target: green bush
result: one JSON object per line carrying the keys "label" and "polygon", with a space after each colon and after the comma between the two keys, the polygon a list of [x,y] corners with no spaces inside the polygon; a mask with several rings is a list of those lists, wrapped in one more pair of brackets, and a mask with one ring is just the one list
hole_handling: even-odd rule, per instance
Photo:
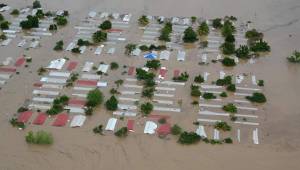
{"label": "green bush", "polygon": [[195,23],[197,21],[197,17],[196,16],[192,16],[191,19],[192,23]]}
{"label": "green bush", "polygon": [[56,44],[54,48],[55,51],[59,51],[63,50],[63,46],[64,44],[62,40],[57,42],[56,43]]}
{"label": "green bush", "polygon": [[93,129],[93,131],[96,135],[98,133],[102,135],[103,135],[103,125],[99,124],[101,125],[97,126]]}
{"label": "green bush", "polygon": [[53,138],[52,134],[44,131],[38,131],[35,133],[31,131],[29,132],[28,133],[25,138],[27,143],[34,144],[39,144],[43,145],[46,144],[48,145],[53,143]]}
{"label": "green bush", "polygon": [[216,99],[216,96],[212,93],[204,93],[202,96],[203,98],[207,100],[212,99]]}
{"label": "green bush", "polygon": [[186,43],[193,43],[198,40],[196,32],[194,31],[192,27],[188,27],[184,32],[183,41]]}
{"label": "green bush", "polygon": [[219,129],[217,130],[227,131],[231,131],[231,126],[228,125],[227,122],[221,122],[223,121],[219,122],[216,122],[214,126],[214,128]]}
{"label": "green bush", "polygon": [[231,21],[227,20],[224,22],[223,28],[222,26],[221,32],[224,38],[225,37],[232,35],[235,31],[236,31],[234,26],[233,25]]}
{"label": "green bush", "polygon": [[29,15],[28,17],[27,15],[27,20],[21,21],[20,23],[20,27],[22,27],[22,29],[26,29],[37,28],[39,27],[39,21],[38,17]]}
{"label": "green bush", "polygon": [[9,29],[9,27],[10,23],[7,21],[5,21],[0,24],[0,28],[3,30],[5,30]]}
{"label": "green bush", "polygon": [[56,31],[57,29],[57,25],[56,24],[53,24],[49,25],[49,30],[52,31]]}
{"label": "green bush", "polygon": [[252,44],[251,43],[250,49],[251,51],[256,52],[270,52],[271,50],[271,48],[268,44],[268,43],[262,40],[259,40],[259,41]]}
{"label": "green bush", "polygon": [[251,29],[253,30],[250,30],[245,33],[245,37],[251,41],[256,41],[264,38],[262,37],[264,36],[263,33],[258,32],[256,29]]}
{"label": "green bush", "polygon": [[198,28],[198,30],[197,31],[200,36],[207,36],[209,33],[209,27],[206,22],[202,22]]}
{"label": "green bush", "polygon": [[223,92],[219,95],[222,97],[227,97],[227,93],[225,92]]}
{"label": "green bush", "polygon": [[98,31],[97,31],[93,34],[92,38],[94,43],[98,43],[103,42],[107,40],[107,33],[100,30]]}
{"label": "green bush", "polygon": [[0,33],[0,40],[6,40],[7,39],[6,35],[2,33],[1,35]]}
{"label": "green bush", "polygon": [[191,85],[191,96],[196,97],[202,96],[201,95],[201,93],[199,89],[199,86]]}
{"label": "green bush", "polygon": [[149,24],[149,21],[147,17],[148,16],[142,15],[138,20],[139,25],[144,26],[145,26]]}
{"label": "green bush", "polygon": [[235,60],[228,57],[225,57],[222,61],[222,63],[223,65],[228,67],[235,66],[236,65]]}
{"label": "green bush", "polygon": [[247,59],[250,57],[249,54],[250,50],[249,52],[249,49],[247,45],[242,45],[237,49],[236,49],[235,53],[238,58]]}
{"label": "green bush", "polygon": [[142,45],[138,48],[142,51],[148,51],[149,50],[148,46],[144,45]]}
{"label": "green bush", "polygon": [[40,1],[36,0],[34,1],[33,2],[33,7],[34,9],[38,8],[42,8],[41,7]]}
{"label": "green bush", "polygon": [[225,42],[232,43],[236,42],[235,41],[235,38],[233,34],[230,34],[225,37]]}
{"label": "green bush", "polygon": [[110,99],[106,101],[105,105],[107,110],[113,111],[117,110],[118,106],[118,101],[115,96],[111,96],[111,98]]}
{"label": "green bush", "polygon": [[203,83],[205,81],[201,74],[199,75],[194,78],[194,82],[199,83]]}
{"label": "green bush", "polygon": [[127,127],[123,127],[121,128],[113,134],[115,134],[115,136],[120,137],[126,137],[128,135],[128,131]]}
{"label": "green bush", "polygon": [[110,64],[110,68],[111,70],[115,70],[119,68],[119,67],[118,63],[114,62],[111,62]]}
{"label": "green bush", "polygon": [[178,141],[181,144],[193,144],[199,142],[201,139],[201,137],[197,134],[194,132],[188,132],[184,131],[186,132],[181,133],[179,138]]}
{"label": "green bush", "polygon": [[216,81],[216,85],[220,86],[224,86],[232,84],[232,76],[225,76],[224,79],[219,79]]}
{"label": "green bush", "polygon": [[232,142],[234,141],[230,138],[226,138],[222,141],[225,143],[230,144],[234,143]]}
{"label": "green bush", "polygon": [[92,44],[87,40],[78,39],[77,44],[79,46],[88,46]]}
{"label": "green bush", "polygon": [[142,104],[140,110],[141,108],[141,112],[145,115],[147,116],[148,115],[152,112],[153,108],[153,105],[151,103],[147,102],[147,103]]}
{"label": "green bush", "polygon": [[95,89],[90,91],[89,92],[87,95],[87,101],[86,105],[92,107],[96,107],[96,106],[101,104],[103,101],[103,97],[104,99],[103,95],[99,89]]}
{"label": "green bush", "polygon": [[77,47],[74,48],[70,51],[73,53],[78,53],[76,54],[80,53],[80,49]]}
{"label": "green bush", "polygon": [[161,67],[161,65],[160,60],[148,60],[145,65],[146,67],[156,70]]}
{"label": "green bush", "polygon": [[173,77],[173,80],[177,82],[184,82],[188,81],[189,75],[187,72],[185,72],[181,73],[178,77]]}
{"label": "green bush", "polygon": [[236,91],[236,87],[235,84],[232,84],[228,85],[226,89],[229,91],[234,92]]}
{"label": "green bush", "polygon": [[217,18],[212,21],[212,25],[215,29],[219,29],[223,27],[222,22],[221,24],[222,19],[221,18]]}
{"label": "green bush", "polygon": [[172,31],[172,24],[169,22],[167,22],[164,27],[161,31],[161,33],[159,37],[159,40],[168,42],[172,39],[170,39],[170,34]]}
{"label": "green bush", "polygon": [[57,16],[53,19],[56,21],[57,25],[62,26],[63,26],[67,25],[68,21],[66,17],[64,16]]}
{"label": "green bush", "polygon": [[264,80],[258,80],[258,86],[264,86]]}
{"label": "green bush", "polygon": [[154,79],[155,75],[154,73],[149,72],[149,73],[146,71],[140,68],[137,68],[136,71],[136,76],[138,80],[147,80],[152,79],[150,80]]}
{"label": "green bush", "polygon": [[296,51],[294,51],[294,52],[291,56],[287,57],[287,59],[289,62],[296,63],[300,63],[300,52]]}
{"label": "green bush", "polygon": [[10,14],[16,16],[20,14],[18,13],[20,13],[18,9],[14,9]]}
{"label": "green bush", "polygon": [[221,47],[222,53],[226,55],[230,55],[235,53],[235,44],[233,43],[226,42],[222,44]]}
{"label": "green bush", "polygon": [[176,124],[172,126],[171,129],[171,134],[174,135],[180,135],[182,132],[182,128],[178,125]]}
{"label": "green bush", "polygon": [[130,55],[136,48],[137,45],[135,44],[130,44],[132,43],[128,44],[125,46],[125,53],[126,55]]}
{"label": "green bush", "polygon": [[105,20],[99,27],[100,28],[103,30],[107,30],[112,28],[112,24],[109,20]]}
{"label": "green bush", "polygon": [[142,92],[142,97],[152,98],[154,94],[155,88],[153,87],[147,87],[149,88],[144,88]]}
{"label": "green bush", "polygon": [[252,102],[261,103],[265,103],[267,100],[264,94],[256,92],[251,95],[253,96],[246,96],[246,100],[247,99]]}
{"label": "green bush", "polygon": [[237,113],[237,108],[234,104],[230,103],[228,104],[223,106],[223,110],[230,113]]}

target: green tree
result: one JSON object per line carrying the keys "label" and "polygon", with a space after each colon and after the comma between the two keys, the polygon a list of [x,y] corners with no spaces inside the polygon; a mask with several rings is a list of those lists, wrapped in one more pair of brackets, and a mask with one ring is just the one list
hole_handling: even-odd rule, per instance
{"label": "green tree", "polygon": [[103,101],[103,95],[99,89],[95,89],[90,91],[89,91],[87,95],[87,100],[86,105],[89,106],[94,107],[101,104]]}
{"label": "green tree", "polygon": [[237,108],[234,104],[230,103],[228,104],[223,106],[223,110],[230,113],[237,113]]}
{"label": "green tree", "polygon": [[29,15],[28,17],[27,15],[27,20],[21,21],[20,23],[20,27],[22,27],[22,29],[26,29],[37,28],[39,27],[39,21],[38,17]]}
{"label": "green tree", "polygon": [[144,26],[145,26],[149,24],[149,21],[147,17],[148,16],[142,15],[138,20],[139,25]]}
{"label": "green tree", "polygon": [[246,96],[246,99],[252,102],[259,103],[265,103],[267,100],[264,94],[262,93],[256,92],[251,95],[253,96]]}
{"label": "green tree", "polygon": [[20,14],[18,13],[20,13],[18,9],[14,9],[10,14],[16,16]]}
{"label": "green tree", "polygon": [[118,63],[114,62],[111,62],[110,65],[111,70],[115,70],[119,68],[119,67]]}
{"label": "green tree", "polygon": [[33,6],[34,10],[36,8],[41,8],[41,6],[40,1],[36,0],[34,1],[33,2]]}
{"label": "green tree", "polygon": [[93,34],[92,38],[94,43],[98,43],[103,42],[107,40],[107,33],[100,30],[98,31],[97,31]]}
{"label": "green tree", "polygon": [[174,135],[180,135],[182,132],[182,128],[178,125],[176,124],[172,126],[171,129],[171,134]]}
{"label": "green tree", "polygon": [[215,123],[214,127],[219,130],[228,131],[232,130],[231,129],[231,126],[228,125],[227,122],[222,122],[224,121],[219,122],[219,121]]}
{"label": "green tree", "polygon": [[205,81],[201,74],[199,75],[194,78],[194,82],[199,83],[203,83]]}
{"label": "green tree", "polygon": [[227,36],[231,35],[236,31],[234,26],[233,25],[231,21],[227,20],[224,22],[223,28],[222,26],[221,32],[223,36],[223,37],[227,37]]}
{"label": "green tree", "polygon": [[61,40],[57,42],[56,43],[56,44],[54,48],[55,51],[59,51],[63,50],[63,46],[64,44],[62,40]]}
{"label": "green tree", "polygon": [[235,84],[232,84],[228,85],[226,89],[229,91],[234,92],[236,91],[236,87]]}
{"label": "green tree", "polygon": [[216,99],[216,96],[212,93],[207,93],[207,92],[203,94],[202,97],[207,100],[214,99]]}
{"label": "green tree", "polygon": [[111,96],[111,98],[110,99],[106,101],[105,105],[107,110],[113,111],[117,110],[118,106],[118,101],[115,96]]}
{"label": "green tree", "polygon": [[289,62],[296,63],[300,63],[300,52],[296,51],[294,51],[294,52],[291,56],[287,57],[287,59]]}
{"label": "green tree", "polygon": [[188,27],[184,32],[183,41],[186,43],[192,43],[198,40],[196,32],[194,31],[192,27]]}
{"label": "green tree", "polygon": [[67,25],[68,21],[66,17],[64,16],[58,16],[53,19],[56,21],[57,25],[62,26],[63,26]]}
{"label": "green tree", "polygon": [[115,134],[115,136],[120,137],[126,137],[128,135],[128,131],[127,127],[123,127],[121,128],[113,134]]}
{"label": "green tree", "polygon": [[226,57],[222,60],[222,64],[225,66],[232,67],[230,66],[235,66],[236,64],[234,60],[235,59],[228,58],[230,57]]}
{"label": "green tree", "polygon": [[125,46],[125,53],[126,55],[130,55],[132,52],[133,51],[135,50],[137,45],[135,44],[130,44],[132,43],[128,44]]}
{"label": "green tree", "polygon": [[0,24],[0,28],[3,30],[5,30],[9,29],[9,27],[10,23],[7,21],[5,21]]}
{"label": "green tree", "polygon": [[212,21],[212,25],[215,29],[219,29],[223,27],[221,26],[223,26],[221,21],[223,20],[221,18],[217,18]]}
{"label": "green tree", "polygon": [[209,33],[209,27],[206,22],[202,22],[198,28],[198,30],[197,31],[200,36],[207,36]]}
{"label": "green tree", "polygon": [[252,41],[256,41],[262,39],[263,39],[264,36],[263,33],[258,32],[256,29],[251,29],[253,30],[250,30],[245,33],[245,37],[249,40]]}
{"label": "green tree", "polygon": [[247,45],[242,45],[237,49],[236,49],[235,53],[237,57],[242,59],[246,59],[250,57],[249,54],[249,49]]}
{"label": "green tree", "polygon": [[156,70],[159,68],[160,68],[161,65],[160,60],[148,60],[145,65],[146,67]]}
{"label": "green tree", "polygon": [[99,27],[100,28],[103,30],[107,30],[112,28],[112,24],[109,20],[105,20]]}
{"label": "green tree", "polygon": [[151,113],[153,109],[153,105],[149,102],[142,104],[140,108],[142,113],[147,116],[148,115]]}
{"label": "green tree", "polygon": [[193,144],[199,142],[201,139],[201,137],[197,134],[194,132],[188,132],[184,131],[186,132],[181,133],[179,138],[178,141],[181,144]]}
{"label": "green tree", "polygon": [[159,37],[159,40],[169,42],[170,40],[170,34],[172,31],[172,24],[169,22],[167,22],[163,28],[162,27],[161,33]]}
{"label": "green tree", "polygon": [[252,44],[251,43],[250,49],[251,51],[256,52],[270,52],[271,50],[271,48],[266,41],[260,40],[259,41]]}
{"label": "green tree", "polygon": [[235,52],[235,44],[233,43],[226,42],[221,45],[221,49],[223,53],[223,54],[228,55],[234,54]]}

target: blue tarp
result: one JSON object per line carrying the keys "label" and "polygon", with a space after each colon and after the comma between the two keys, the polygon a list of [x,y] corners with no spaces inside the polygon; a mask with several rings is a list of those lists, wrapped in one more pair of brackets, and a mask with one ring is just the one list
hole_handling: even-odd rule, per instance
{"label": "blue tarp", "polygon": [[156,59],[157,57],[157,55],[153,53],[147,53],[149,54],[145,54],[144,57],[144,58],[149,59]]}

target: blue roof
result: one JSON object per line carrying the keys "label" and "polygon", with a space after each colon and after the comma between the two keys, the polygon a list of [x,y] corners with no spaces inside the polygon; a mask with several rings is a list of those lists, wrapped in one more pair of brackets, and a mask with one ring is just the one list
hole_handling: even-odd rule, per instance
{"label": "blue roof", "polygon": [[144,57],[144,58],[149,59],[156,59],[157,57],[157,55],[153,53],[147,53],[149,54],[145,54]]}

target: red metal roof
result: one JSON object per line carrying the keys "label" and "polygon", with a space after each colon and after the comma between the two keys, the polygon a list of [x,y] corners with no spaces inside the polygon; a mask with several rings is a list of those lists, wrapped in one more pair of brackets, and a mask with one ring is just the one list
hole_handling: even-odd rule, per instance
{"label": "red metal roof", "polygon": [[23,65],[25,61],[25,58],[22,56],[20,57],[16,60],[15,65],[17,67],[19,67]]}
{"label": "red metal roof", "polygon": [[171,130],[171,128],[170,124],[166,123],[168,124],[164,124],[160,125],[158,129],[157,128],[157,133],[160,135],[166,135],[170,134]]}
{"label": "red metal roof", "polygon": [[68,103],[68,105],[78,106],[83,107],[85,106],[86,102],[85,100],[75,99],[70,99]]}
{"label": "red metal roof", "polygon": [[174,77],[178,77],[180,73],[180,71],[176,69],[175,71],[174,69]]}
{"label": "red metal roof", "polygon": [[27,111],[20,113],[18,117],[18,122],[25,123],[29,120],[33,113],[32,111]]}
{"label": "red metal roof", "polygon": [[86,86],[97,86],[97,81],[91,80],[77,80],[77,85]]}
{"label": "red metal roof", "polygon": [[65,126],[68,120],[68,116],[69,117],[67,113],[61,113],[57,115],[52,125],[53,126]]}
{"label": "red metal roof", "polygon": [[78,64],[79,63],[75,61],[71,61],[71,63],[70,61],[67,67],[67,70],[70,71],[74,70]]}
{"label": "red metal roof", "polygon": [[0,72],[16,72],[16,68],[14,67],[0,67]]}
{"label": "red metal roof", "polygon": [[131,67],[133,66],[129,67],[128,71],[128,75],[133,75],[135,71],[135,67]]}
{"label": "red metal roof", "polygon": [[47,118],[47,114],[43,113],[39,113],[38,115],[33,122],[33,124],[37,125],[41,125],[45,123],[43,122],[45,122]]}
{"label": "red metal roof", "polygon": [[134,125],[134,120],[128,120],[127,123],[127,128],[129,131],[133,131]]}

